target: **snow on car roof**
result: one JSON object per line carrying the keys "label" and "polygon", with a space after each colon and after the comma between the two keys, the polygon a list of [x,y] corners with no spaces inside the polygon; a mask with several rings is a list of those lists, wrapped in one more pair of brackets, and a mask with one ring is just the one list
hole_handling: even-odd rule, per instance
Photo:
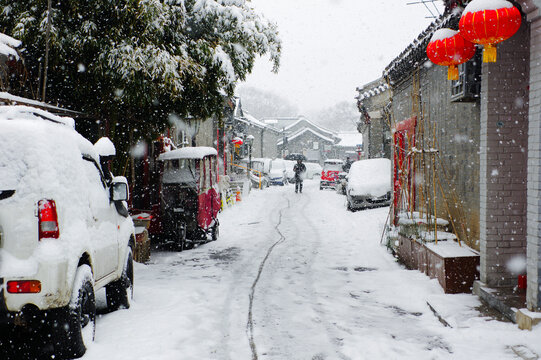
{"label": "snow on car roof", "polygon": [[0,105],[0,120],[20,120],[24,119],[37,120],[47,120],[56,123],[68,126],[75,129],[75,123],[74,119],[67,117],[62,117],[51,113],[44,110],[33,107],[20,105]]}
{"label": "snow on car roof", "polygon": [[344,163],[344,161],[339,159],[328,159],[323,162],[325,163]]}
{"label": "snow on car roof", "polygon": [[182,148],[163,153],[159,155],[159,160],[166,161],[164,160],[185,159],[201,159],[206,156],[217,156],[217,150],[211,147],[185,147]]}

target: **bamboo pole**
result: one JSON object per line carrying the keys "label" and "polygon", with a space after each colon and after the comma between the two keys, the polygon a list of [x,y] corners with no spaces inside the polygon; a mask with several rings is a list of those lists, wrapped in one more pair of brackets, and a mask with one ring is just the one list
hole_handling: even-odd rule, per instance
{"label": "bamboo pole", "polygon": [[[433,198],[434,206],[434,227],[435,231],[434,232],[435,243],[436,245],[438,241],[437,236],[437,206],[436,185],[436,178],[435,163],[436,165],[435,157],[436,157],[435,153],[432,153],[431,158],[432,156],[432,164],[433,186],[433,192],[434,200]],[[435,144],[436,132],[436,124],[434,124],[433,131],[434,140],[433,144]]]}
{"label": "bamboo pole", "polygon": [[450,190],[452,198],[455,204],[455,208],[457,208],[459,219],[460,225],[468,243],[472,243],[470,238],[467,230],[465,226],[466,217],[463,206],[460,201],[455,189],[451,184],[450,180],[445,167],[441,158],[438,153],[438,160],[443,173],[444,177]]}
{"label": "bamboo pole", "polygon": [[453,228],[453,231],[457,237],[457,241],[461,247],[461,243],[459,235],[456,229],[455,223],[450,211],[449,204],[446,197],[440,180],[438,176],[438,182],[439,188],[445,203],[447,211],[450,216],[451,224]]}

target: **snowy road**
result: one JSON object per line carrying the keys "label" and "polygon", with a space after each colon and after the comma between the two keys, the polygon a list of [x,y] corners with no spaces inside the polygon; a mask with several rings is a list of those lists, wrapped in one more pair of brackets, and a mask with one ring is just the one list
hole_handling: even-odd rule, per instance
{"label": "snowy road", "polygon": [[[89,360],[114,359],[218,359],[222,360],[255,359],[283,360],[326,359],[517,359],[517,353],[541,354],[540,331],[522,332],[514,325],[481,317],[475,309],[480,303],[473,295],[444,295],[437,282],[416,271],[404,270],[379,242],[389,208],[383,208],[352,213],[345,210],[344,197],[331,191],[319,191],[316,182],[306,181],[304,194],[295,194],[292,186],[270,188],[264,191],[252,191],[249,197],[220,214],[221,236],[219,240],[185,252],[153,252],[149,265],[136,264],[135,298],[131,309],[101,315],[97,322],[96,339],[82,359]],[[428,307],[427,301],[441,312],[452,327],[443,326]],[[99,293],[99,301],[104,302],[104,293]]]}

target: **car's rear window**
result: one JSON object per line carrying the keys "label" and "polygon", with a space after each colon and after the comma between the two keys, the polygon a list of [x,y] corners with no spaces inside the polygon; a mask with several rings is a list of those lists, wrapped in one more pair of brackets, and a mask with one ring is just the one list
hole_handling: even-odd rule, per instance
{"label": "car's rear window", "polygon": [[324,170],[327,171],[342,171],[343,164],[341,163],[325,163],[324,166]]}

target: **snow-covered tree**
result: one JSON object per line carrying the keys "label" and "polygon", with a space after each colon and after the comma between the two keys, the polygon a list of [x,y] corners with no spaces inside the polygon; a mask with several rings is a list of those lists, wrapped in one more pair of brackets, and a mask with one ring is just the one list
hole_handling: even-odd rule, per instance
{"label": "snow-covered tree", "polygon": [[[253,9],[248,0],[99,0],[88,1],[68,0],[53,0],[49,41],[50,46],[46,100],[93,115],[106,116],[133,127],[149,132],[167,120],[167,115],[173,112],[181,116],[188,114],[196,118],[205,118],[221,113],[224,95],[232,95],[237,81],[243,80],[252,69],[256,56],[268,54],[277,70],[279,62],[281,44],[276,27]],[[23,52],[26,64],[34,81],[32,92],[38,97],[45,59],[47,19],[47,0],[0,0],[0,30],[23,41]]]}
{"label": "snow-covered tree", "polygon": [[290,117],[297,116],[299,112],[298,108],[287,99],[271,91],[270,91],[248,86],[238,86],[235,92],[240,96],[243,108],[243,110],[247,111],[252,115],[259,119],[270,117]]}
{"label": "snow-covered tree", "polygon": [[360,116],[357,108],[354,102],[350,101],[344,101],[335,104],[327,108],[309,114],[311,118],[317,123],[329,129],[336,131],[356,131],[356,123]]}

